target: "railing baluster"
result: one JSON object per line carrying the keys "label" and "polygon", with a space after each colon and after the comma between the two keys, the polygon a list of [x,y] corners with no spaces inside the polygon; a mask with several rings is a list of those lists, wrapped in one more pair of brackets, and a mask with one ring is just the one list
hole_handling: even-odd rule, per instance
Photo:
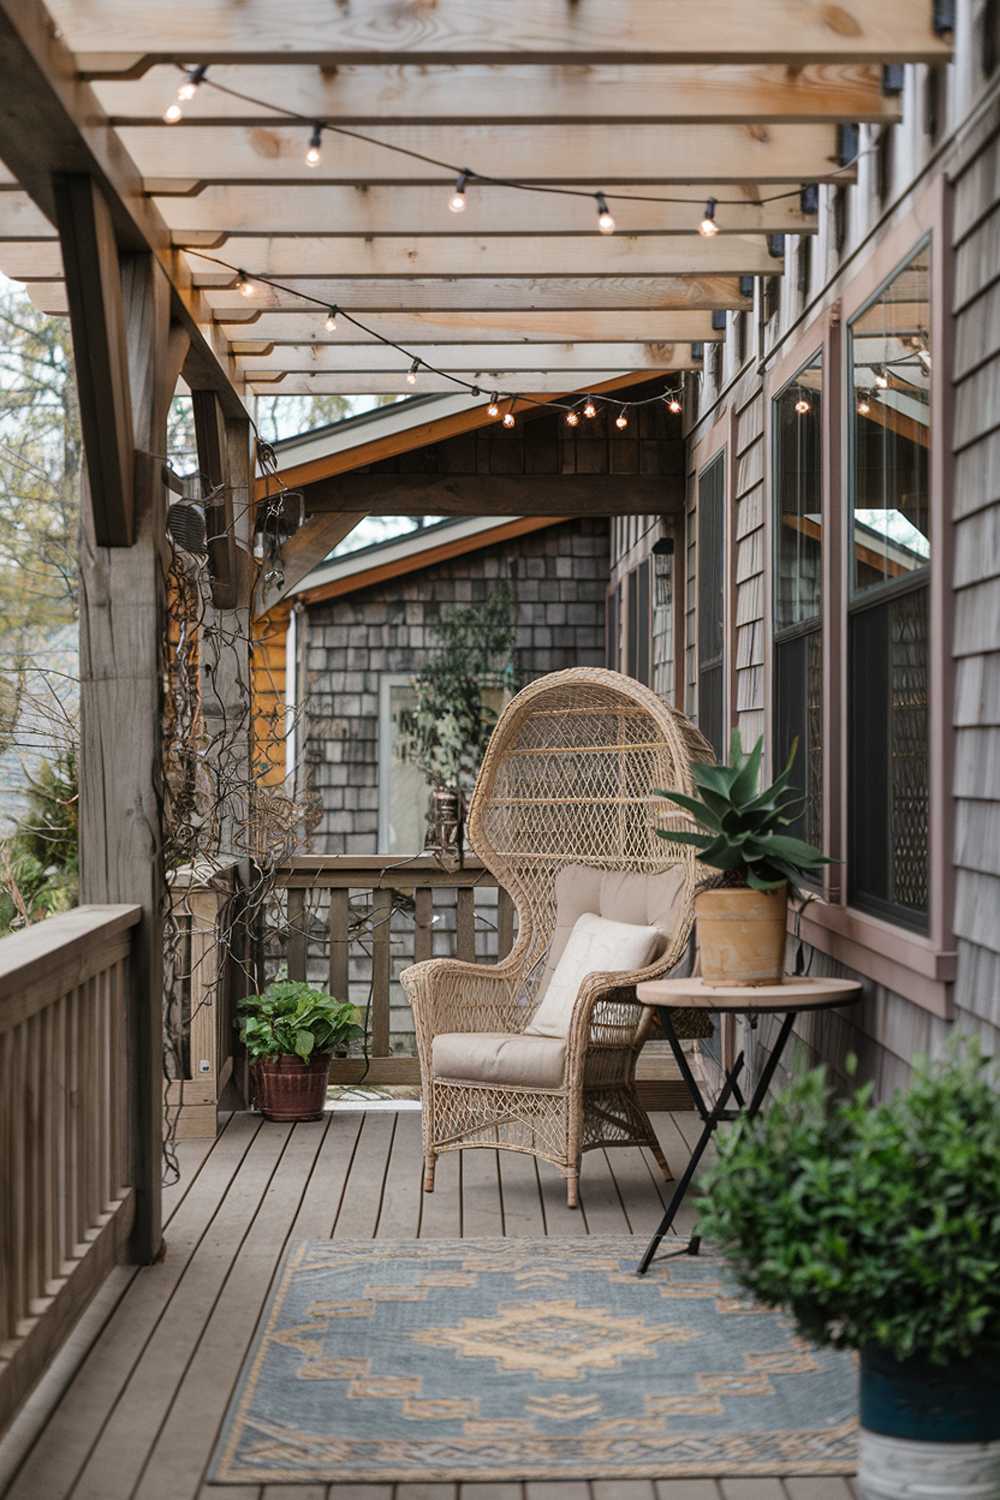
{"label": "railing baluster", "polygon": [[64,1183],[66,1174],[65,1134],[66,1099],[65,1048],[66,997],[62,996],[49,1010],[50,1026],[47,1050],[49,1084],[47,1093],[50,1128],[49,1146],[50,1150],[49,1208],[51,1244],[50,1275],[54,1278],[60,1276],[65,1255]]}
{"label": "railing baluster", "polygon": [[26,1180],[28,1236],[27,1251],[27,1303],[44,1295],[47,1278],[45,1255],[45,1112],[43,1104],[43,1015],[37,1012],[26,1023],[27,1047]]}
{"label": "railing baluster", "polygon": [[22,1023],[14,1029],[12,1036],[11,1071],[5,1085],[10,1091],[14,1128],[11,1159],[11,1218],[12,1222],[9,1305],[9,1316],[12,1332],[16,1333],[18,1322],[25,1316],[27,1301],[27,1245],[29,1230],[27,1219],[26,1166],[26,1140],[30,1130],[25,1128],[27,1113],[27,1025]]}
{"label": "railing baluster", "polygon": [[328,915],[329,949],[329,993],[339,1000],[346,1001],[349,997],[349,967],[350,945],[349,939],[350,893],[346,888],[334,888],[330,890],[330,901]]}
{"label": "railing baluster", "polygon": [[385,1057],[389,1055],[390,1043],[391,923],[393,896],[391,889],[373,891],[372,950],[372,986],[371,1046],[374,1057]]}
{"label": "railing baluster", "polygon": [[15,1165],[19,1124],[16,1117],[16,1097],[13,1080],[15,1043],[13,1030],[0,1035],[0,1338],[6,1340],[14,1335],[18,1315],[15,1271],[16,1249],[16,1182]]}
{"label": "railing baluster", "polygon": [[79,1092],[80,1064],[79,1037],[83,986],[78,986],[69,994],[66,1036],[66,1074],[68,1083],[66,1117],[66,1259],[73,1259],[76,1254],[76,1246],[81,1238],[80,1219],[81,1175],[79,1118],[81,1102]]}
{"label": "railing baluster", "polygon": [[457,892],[457,919],[456,950],[458,959],[468,962],[476,962],[475,942],[475,921],[474,890],[470,887],[460,887]]}
{"label": "railing baluster", "polygon": [[305,980],[307,976],[307,944],[305,891],[300,888],[289,888],[287,892],[287,910],[288,932],[287,955],[288,977],[292,980]]}
{"label": "railing baluster", "polygon": [[127,1078],[127,1026],[126,1005],[128,969],[126,959],[121,959],[111,969],[111,1072],[112,1130],[112,1180],[113,1196],[118,1199],[130,1181],[129,1156]]}
{"label": "railing baluster", "polygon": [[415,908],[414,954],[414,961],[419,962],[431,958],[433,953],[433,890],[427,887],[419,887],[414,892]]}
{"label": "railing baluster", "polygon": [[97,1201],[100,1214],[109,1210],[112,1196],[110,1159],[110,1142],[111,1134],[109,1050],[110,1040],[109,991],[109,973],[105,970],[96,978],[96,1033],[98,1045],[98,1065],[96,1070],[97,1094],[96,1124],[97,1128]]}

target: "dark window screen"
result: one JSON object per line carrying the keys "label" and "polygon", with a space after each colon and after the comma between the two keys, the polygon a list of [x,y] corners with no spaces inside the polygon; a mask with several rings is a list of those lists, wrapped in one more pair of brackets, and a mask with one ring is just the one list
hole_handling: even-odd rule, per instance
{"label": "dark window screen", "polygon": [[794,742],[798,742],[792,784],[804,802],[787,832],[822,847],[823,841],[823,727],[822,722],[823,688],[822,633],[818,629],[783,640],[775,646],[775,753],[776,771],[783,767]]}
{"label": "dark window screen", "polygon": [[701,731],[709,741],[720,759],[724,756],[724,605],[725,549],[724,523],[725,458],[721,453],[702,473],[699,479],[698,514],[698,721]]}
{"label": "dark window screen", "polygon": [[642,683],[649,685],[651,668],[650,654],[651,627],[650,564],[647,559],[629,575],[628,669],[631,675]]}
{"label": "dark window screen", "polygon": [[917,928],[926,928],[928,908],[928,588],[924,586],[854,613],[850,619],[849,806],[849,900],[858,907]]}
{"label": "dark window screen", "polygon": [[619,666],[619,646],[621,590],[620,585],[615,585],[608,592],[606,596],[605,629],[605,663],[608,668],[617,670]]}

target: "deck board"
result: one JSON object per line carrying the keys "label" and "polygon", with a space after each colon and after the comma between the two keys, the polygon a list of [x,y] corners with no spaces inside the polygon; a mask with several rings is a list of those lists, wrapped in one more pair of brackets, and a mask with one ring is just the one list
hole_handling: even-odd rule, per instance
{"label": "deck board", "polygon": [[[579,1209],[566,1208],[564,1182],[558,1170],[525,1156],[486,1149],[440,1156],[433,1195],[421,1192],[422,1152],[418,1111],[336,1111],[320,1122],[292,1127],[268,1124],[249,1114],[232,1115],[216,1143],[185,1142],[180,1153],[183,1179],[168,1191],[168,1252],[160,1266],[118,1273],[120,1299],[95,1326],[91,1340],[7,1492],[4,1500],[268,1500],[739,1500],[851,1500],[851,1487],[842,1480],[796,1479],[624,1481],[300,1486],[210,1486],[203,1476],[229,1393],[286,1247],[308,1238],[436,1238],[648,1234],[658,1221],[667,1191],[650,1153],[632,1149],[589,1152],[584,1160]],[[654,1123],[676,1174],[699,1127],[695,1117],[657,1115]],[[682,1233],[694,1222],[690,1207],[680,1222]]]}

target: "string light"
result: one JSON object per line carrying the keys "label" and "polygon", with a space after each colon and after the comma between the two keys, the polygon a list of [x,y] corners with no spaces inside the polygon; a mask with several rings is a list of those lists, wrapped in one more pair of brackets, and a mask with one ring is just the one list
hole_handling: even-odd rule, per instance
{"label": "string light", "polygon": [[592,398],[588,397],[583,407],[583,415],[588,419],[592,419],[596,417],[597,413],[597,408]]}
{"label": "string light", "polygon": [[616,223],[609,209],[606,198],[603,192],[598,191],[595,195],[598,215],[598,229],[601,234],[608,235],[615,233]]}
{"label": "string light", "polygon": [[490,417],[495,418],[499,415],[499,408],[498,397],[495,392],[491,397],[487,408],[487,412]]}
{"label": "string light", "polygon": [[627,429],[629,420],[625,410],[620,411],[615,420],[615,425],[620,430]]}
{"label": "string light", "polygon": [[890,383],[888,375],[883,366],[874,366],[874,375],[875,385],[881,390],[888,389]]}
{"label": "string light", "polygon": [[243,270],[238,270],[235,283],[236,290],[245,298],[251,298],[254,294],[254,287],[251,280]]}
{"label": "string light", "polygon": [[682,413],[682,404],[677,395],[673,393],[669,393],[665,398],[666,407],[669,412],[676,415]]}
{"label": "string light", "polygon": [[186,72],[184,80],[179,86],[176,93],[176,100],[169,105],[164,112],[162,118],[166,124],[176,124],[183,116],[182,103],[187,102],[193,98],[199,86],[207,74],[207,65],[199,65]]}
{"label": "string light", "polygon": [[800,415],[806,415],[811,409],[810,403],[805,397],[801,397],[796,401],[794,409]]}
{"label": "string light", "polygon": [[454,213],[464,212],[466,205],[466,189],[469,173],[463,170],[458,177],[448,205],[450,211]]}
{"label": "string light", "polygon": [[313,128],[305,155],[306,164],[312,167],[319,165],[321,160],[322,136],[322,126],[317,123]]}
{"label": "string light", "polygon": [[870,392],[863,392],[859,397],[857,403],[857,411],[859,415],[866,416],[871,412],[871,403],[872,397]]}
{"label": "string light", "polygon": [[504,414],[502,420],[502,425],[508,429],[512,429],[515,425],[514,405],[516,397],[510,397],[510,405],[508,409]]}
{"label": "string light", "polygon": [[417,377],[421,364],[420,358],[414,358],[410,367],[406,375],[406,380],[408,384],[412,386],[417,383]]}
{"label": "string light", "polygon": [[704,237],[712,237],[720,231],[716,220],[717,199],[710,196],[706,203],[703,218],[698,227],[699,234]]}
{"label": "string light", "polygon": [[331,306],[325,320],[325,329],[329,332],[335,332],[337,328],[337,311],[336,307]]}
{"label": "string light", "polygon": [[567,425],[574,428],[579,425],[580,419],[580,413],[574,408],[567,411],[565,419]]}

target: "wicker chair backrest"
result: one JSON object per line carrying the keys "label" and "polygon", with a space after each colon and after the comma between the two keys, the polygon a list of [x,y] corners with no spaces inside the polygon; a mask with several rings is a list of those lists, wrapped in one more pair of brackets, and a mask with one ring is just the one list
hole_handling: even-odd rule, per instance
{"label": "wicker chair backrest", "polygon": [[564,865],[583,864],[603,869],[655,873],[682,862],[693,896],[695,871],[692,848],[658,837],[657,830],[692,826],[676,806],[654,795],[655,788],[692,792],[691,763],[712,758],[711,748],[691,723],[639,682],[607,669],[579,668],[551,674],[531,683],[512,699],[498,721],[479,772],[470,807],[467,831],[472,848],[509,892],[518,912],[518,937],[513,956],[522,972],[539,978],[555,925],[555,879]]}

